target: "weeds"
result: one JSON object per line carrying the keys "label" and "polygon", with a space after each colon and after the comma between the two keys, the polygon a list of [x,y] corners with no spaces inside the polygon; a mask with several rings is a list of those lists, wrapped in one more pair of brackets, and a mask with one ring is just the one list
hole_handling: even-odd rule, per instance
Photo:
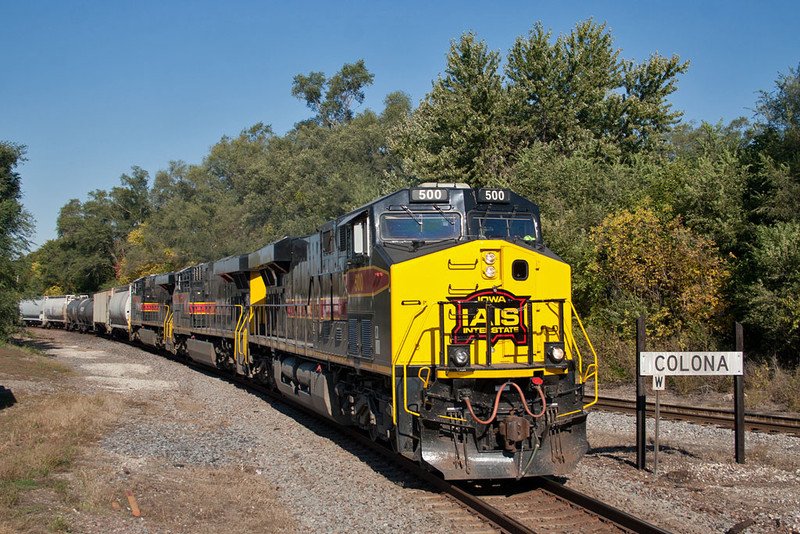
{"label": "weeds", "polygon": [[[0,412],[0,517],[25,523],[36,520],[50,531],[61,532],[70,530],[66,520],[60,516],[46,518],[43,511],[27,513],[26,496],[45,488],[66,501],[69,494],[68,484],[49,475],[68,468],[82,446],[97,438],[122,412],[123,406],[120,397],[109,394],[87,396],[62,389],[52,396],[25,396],[24,400]],[[60,382],[61,378],[71,373],[70,369],[51,359],[7,345],[0,348],[0,375],[37,382],[42,380]],[[5,527],[17,532],[14,523],[5,523],[0,526],[0,534]]]}
{"label": "weeds", "polygon": [[37,379],[58,377],[58,375],[69,376],[73,374],[70,368],[56,361],[51,357],[43,355],[40,351],[27,345],[0,344],[0,374],[28,379]]}
{"label": "weeds", "polygon": [[70,532],[69,524],[67,520],[61,516],[57,516],[52,519],[48,525],[49,530],[56,532]]}
{"label": "weeds", "polygon": [[794,412],[800,412],[800,367],[792,370],[781,367],[775,358],[768,362],[745,362],[745,378],[746,402],[749,407],[754,407],[768,403],[773,403]]}

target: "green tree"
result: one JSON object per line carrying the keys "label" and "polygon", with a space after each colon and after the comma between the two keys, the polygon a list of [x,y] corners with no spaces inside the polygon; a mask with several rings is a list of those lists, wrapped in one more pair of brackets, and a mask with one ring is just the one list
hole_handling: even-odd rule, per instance
{"label": "green tree", "polygon": [[90,194],[92,198],[84,203],[74,198],[61,209],[57,222],[58,238],[55,243],[60,252],[47,259],[49,272],[55,271],[61,274],[55,279],[68,293],[86,293],[95,291],[116,278],[115,268],[120,263],[114,251],[114,228],[104,216],[108,211],[109,200],[104,191],[96,191]]}
{"label": "green tree", "polygon": [[736,304],[736,312],[748,329],[748,341],[764,356],[778,354],[785,362],[797,365],[800,340],[797,324],[800,316],[797,292],[800,288],[797,272],[800,267],[796,253],[800,216],[797,211],[800,198],[800,67],[778,76],[773,91],[761,91],[756,104],[755,123],[750,134],[751,138],[743,151],[740,159],[746,171],[746,181],[743,188],[743,203],[746,215],[746,224],[739,241],[739,262],[731,298]]}
{"label": "green tree", "polygon": [[[168,171],[158,173],[150,198],[158,199],[157,206],[145,223],[138,226],[126,236],[127,253],[120,265],[121,281],[130,281],[146,274],[180,269],[194,263],[216,260],[226,256],[252,250],[249,228],[246,222],[246,208],[243,204],[243,195],[231,185],[241,179],[229,172],[218,174],[225,166],[217,159],[218,153],[205,159],[207,164],[213,160],[209,166],[197,165],[187,166],[180,162],[174,162]],[[214,148],[229,147],[230,139],[225,138]],[[235,162],[231,161],[230,167],[236,167]]]}
{"label": "green tree", "polygon": [[18,283],[19,267],[17,262],[22,254],[28,249],[31,232],[31,217],[24,209],[21,202],[21,179],[19,173],[15,170],[20,163],[24,161],[25,146],[3,141],[0,145],[0,338],[4,340],[18,315],[16,304],[18,295]]}
{"label": "green tree", "polygon": [[684,224],[694,232],[711,239],[725,256],[731,254],[740,257],[745,251],[743,244],[747,230],[747,216],[744,206],[744,194],[747,183],[747,166],[742,163],[741,156],[748,141],[747,122],[743,119],[738,119],[725,126],[721,122],[714,125],[704,122],[697,128],[687,125],[676,128],[669,136],[670,157],[661,163],[648,180],[648,194],[664,209],[669,208],[682,217]]}
{"label": "green tree", "polygon": [[557,142],[564,151],[587,139],[587,133],[599,137],[605,134],[615,119],[609,115],[611,110],[607,101],[612,90],[620,87],[622,76],[617,50],[613,49],[613,38],[605,29],[605,25],[597,25],[590,20],[579,24],[567,35],[562,35],[552,44],[552,31],[545,32],[541,23],[537,23],[526,37],[519,37],[509,52],[505,72],[510,84],[510,119],[516,126],[523,143],[535,141],[548,144]]}
{"label": "green tree", "polygon": [[339,71],[328,80],[322,72],[311,72],[307,75],[299,74],[294,77],[292,88],[292,95],[305,102],[311,110],[316,113],[315,121],[320,125],[329,128],[349,122],[354,116],[353,107],[357,104],[362,104],[365,98],[364,88],[372,84],[375,76],[366,69],[364,59],[352,64],[345,63]]}
{"label": "green tree", "polygon": [[35,271],[28,272],[32,287],[56,287],[67,293],[86,293],[120,283],[119,279],[129,247],[129,235],[145,223],[151,212],[151,205],[148,173],[139,167],[133,166],[131,175],[123,174],[120,178],[120,185],[112,188],[110,192],[99,190],[90,192],[86,201],[73,199],[61,208],[57,222],[58,237],[42,247],[47,253],[33,253],[26,263]]}
{"label": "green tree", "polygon": [[537,23],[526,37],[519,37],[508,54],[504,77],[499,72],[500,54],[491,51],[471,32],[450,46],[444,77],[440,75],[432,90],[395,136],[392,147],[402,158],[407,170],[425,180],[464,181],[473,185],[508,184],[515,166],[528,148],[541,152],[541,146],[565,155],[591,150],[594,156],[614,160],[651,152],[663,146],[664,136],[678,121],[681,113],[672,110],[666,98],[677,89],[677,76],[687,70],[689,64],[674,56],[668,59],[656,54],[641,64],[621,59],[604,24],[600,25],[591,20],[580,23],[569,33],[552,42],[552,34]]}
{"label": "green tree", "polygon": [[800,174],[800,63],[796,69],[790,67],[788,74],[780,73],[775,83],[775,89],[771,92],[761,90],[756,109],[758,119],[756,126],[758,133],[754,141],[754,149],[758,152],[768,156],[779,165],[787,165],[791,173],[796,179]]}
{"label": "green tree", "polygon": [[758,226],[753,234],[753,250],[743,263],[743,267],[755,273],[754,279],[739,296],[745,303],[739,307],[742,311],[742,321],[765,349],[781,355],[794,365],[798,365],[797,347],[800,347],[800,222],[779,222],[771,226]]}
{"label": "green tree", "polygon": [[407,121],[394,134],[391,147],[402,160],[407,172],[424,180],[442,182],[465,182],[472,185],[497,184],[502,182],[502,176],[508,168],[508,146],[505,128],[505,92],[498,69],[500,61],[500,53],[488,49],[484,41],[479,39],[470,31],[451,43],[444,75],[440,75],[433,88]]}

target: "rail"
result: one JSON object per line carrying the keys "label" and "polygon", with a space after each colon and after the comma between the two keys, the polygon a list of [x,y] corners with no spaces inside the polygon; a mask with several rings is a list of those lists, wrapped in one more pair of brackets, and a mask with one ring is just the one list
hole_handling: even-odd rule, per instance
{"label": "rail", "polygon": [[[668,419],[690,421],[707,424],[713,424],[733,428],[734,424],[734,411],[730,410],[711,408],[689,407],[672,404],[660,403],[660,416]],[[786,433],[800,435],[800,416],[764,414],[750,412],[745,414],[745,427],[749,430],[753,431]],[[601,396],[594,407],[599,410],[629,413],[635,413],[636,407],[635,400]],[[646,408],[648,415],[654,415],[654,402],[648,402]]]}
{"label": "rail", "polygon": [[517,494],[524,499],[528,493],[543,491],[557,497],[552,506],[564,511],[558,514],[560,531],[580,531],[586,528],[594,532],[633,532],[641,534],[669,534],[665,530],[594,498],[571,489],[548,477],[537,477],[522,483],[534,489],[519,488],[519,483],[515,483],[514,489],[508,493],[504,492],[499,500],[493,501],[477,493],[467,484],[445,480],[413,461],[393,451],[388,447],[376,442],[359,430],[333,422],[304,406],[293,402],[265,386],[259,385],[239,377],[232,377],[236,382],[267,397],[290,403],[294,408],[315,420],[322,422],[364,447],[369,451],[387,460],[425,482],[438,491],[447,495],[476,514],[492,527],[502,532],[518,534],[531,534],[542,530],[541,517],[534,512],[535,522],[520,516],[520,512],[535,511],[532,506],[518,506],[511,497]]}

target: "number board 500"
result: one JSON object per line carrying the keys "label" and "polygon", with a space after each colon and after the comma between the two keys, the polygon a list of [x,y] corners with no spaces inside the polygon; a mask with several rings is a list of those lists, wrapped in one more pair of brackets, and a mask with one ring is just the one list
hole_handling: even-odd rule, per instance
{"label": "number board 500", "polygon": [[509,203],[511,199],[510,189],[486,188],[481,188],[478,192],[478,202],[483,203]]}
{"label": "number board 500", "polygon": [[410,192],[410,198],[411,202],[445,202],[449,201],[449,192],[447,189],[435,188],[413,188]]}

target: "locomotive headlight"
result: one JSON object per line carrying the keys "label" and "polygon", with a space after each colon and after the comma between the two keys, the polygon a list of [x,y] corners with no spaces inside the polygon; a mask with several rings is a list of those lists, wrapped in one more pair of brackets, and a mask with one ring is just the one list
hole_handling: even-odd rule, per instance
{"label": "locomotive headlight", "polygon": [[566,354],[564,346],[562,343],[545,343],[545,351],[547,359],[554,364],[558,365],[564,362]]}
{"label": "locomotive headlight", "polygon": [[496,254],[493,252],[487,252],[484,257],[484,261],[489,265],[493,265],[496,261]]}
{"label": "locomotive headlight", "polygon": [[494,278],[496,275],[496,269],[494,266],[490,265],[485,268],[485,276],[488,278]]}
{"label": "locomotive headlight", "polygon": [[452,364],[458,367],[464,367],[470,363],[470,345],[450,345],[448,348],[448,361]]}

